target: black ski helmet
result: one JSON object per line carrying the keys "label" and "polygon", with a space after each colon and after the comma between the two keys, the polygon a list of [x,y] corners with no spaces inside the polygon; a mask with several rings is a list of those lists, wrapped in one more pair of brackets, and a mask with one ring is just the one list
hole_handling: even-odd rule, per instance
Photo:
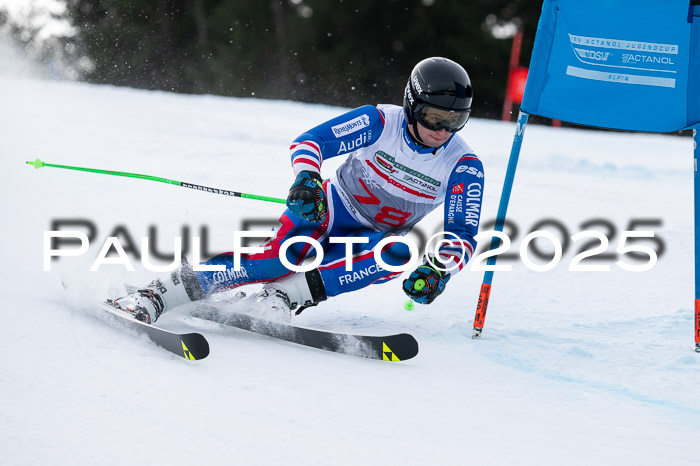
{"label": "black ski helmet", "polygon": [[[451,60],[441,57],[432,57],[423,60],[416,65],[412,71],[405,89],[403,104],[404,110],[408,123],[414,126],[414,130],[417,136],[417,130],[415,126],[418,122],[432,130],[446,129],[451,132],[456,132],[463,128],[469,118],[472,99],[472,88],[469,76],[462,66]],[[450,117],[441,118],[434,115],[429,119],[424,118],[431,108],[439,110],[436,114]]]}

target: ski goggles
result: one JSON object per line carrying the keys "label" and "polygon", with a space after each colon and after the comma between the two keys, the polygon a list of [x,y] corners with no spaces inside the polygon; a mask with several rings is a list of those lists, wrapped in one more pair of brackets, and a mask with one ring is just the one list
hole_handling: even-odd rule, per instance
{"label": "ski goggles", "polygon": [[444,110],[423,104],[419,104],[414,113],[417,121],[430,130],[437,131],[444,129],[452,133],[459,131],[463,128],[470,116],[470,109],[462,111],[454,111]]}

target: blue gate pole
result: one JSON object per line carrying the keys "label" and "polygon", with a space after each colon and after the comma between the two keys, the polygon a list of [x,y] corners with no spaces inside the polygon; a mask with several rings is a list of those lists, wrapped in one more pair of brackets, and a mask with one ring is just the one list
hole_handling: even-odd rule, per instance
{"label": "blue gate pole", "polygon": [[[526,126],[529,115],[521,110],[517,118],[515,135],[513,140],[512,147],[501,196],[494,230],[501,232],[503,231],[508,205],[523,139]],[[492,270],[487,270],[484,275],[483,283],[482,283],[476,310],[472,338],[476,339],[480,338],[484,325],[494,271]],[[491,240],[490,250],[497,248],[501,241],[495,237]],[[487,266],[491,266],[495,265],[497,258],[496,256],[490,256],[487,262]]]}
{"label": "blue gate pole", "polygon": [[695,339],[695,351],[700,353],[700,180],[698,176],[698,160],[700,157],[700,153],[698,129],[700,126],[696,126],[693,130],[694,154],[694,241],[695,267],[694,271],[695,277],[694,323]]}

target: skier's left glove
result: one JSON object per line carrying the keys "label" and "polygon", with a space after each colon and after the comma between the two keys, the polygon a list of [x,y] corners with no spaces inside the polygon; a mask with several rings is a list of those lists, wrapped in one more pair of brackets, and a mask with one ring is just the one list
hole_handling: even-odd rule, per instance
{"label": "skier's left glove", "polygon": [[293,215],[315,223],[321,223],[326,219],[327,211],[327,198],[322,186],[322,180],[319,173],[308,171],[303,171],[298,174],[296,179],[290,190],[286,204]]}
{"label": "skier's left glove", "polygon": [[446,285],[450,278],[450,273],[439,269],[435,266],[446,268],[439,260],[431,256],[426,259],[423,265],[420,266],[403,281],[403,291],[414,301],[420,304],[431,304],[444,290]]}

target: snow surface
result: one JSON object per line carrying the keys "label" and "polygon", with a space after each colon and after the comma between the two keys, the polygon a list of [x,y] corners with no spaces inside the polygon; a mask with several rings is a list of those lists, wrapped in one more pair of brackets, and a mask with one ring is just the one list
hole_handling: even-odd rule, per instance
{"label": "snow surface", "polygon": [[[172,251],[172,239],[187,225],[194,236],[207,225],[211,251],[229,250],[243,219],[278,217],[281,205],[200,193],[159,183],[46,168],[37,171],[23,163],[37,157],[51,163],[136,172],[268,196],[284,197],[292,179],[287,146],[297,134],[343,111],[339,108],[275,101],[180,95],[103,86],[2,77],[0,83],[3,251],[0,394],[0,456],[3,464],[168,464],[458,464],[617,465],[698,464],[700,456],[700,367],[693,349],[692,139],[685,137],[589,131],[532,126],[527,131],[508,215],[521,230],[513,240],[514,251],[536,221],[557,218],[574,235],[588,219],[608,219],[618,230],[608,249],[612,252],[631,218],[660,219],[663,226],[653,228],[667,248],[655,266],[645,273],[626,272],[609,260],[610,272],[568,272],[568,266],[582,243],[571,245],[556,268],[539,274],[514,261],[513,271],[496,273],[483,340],[469,338],[482,274],[468,269],[454,277],[436,304],[405,312],[399,280],[335,298],[300,315],[295,323],[316,328],[371,334],[410,332],[420,341],[420,354],[413,360],[392,364],[313,350],[241,331],[224,331],[215,325],[195,327],[209,339],[212,353],[206,360],[189,362],[159,349],[149,341],[114,329],[92,315],[91,302],[118,292],[118,282],[141,284],[153,276],[137,263],[135,273],[113,264],[89,273],[90,266],[108,235],[122,224],[136,241],[155,224],[159,251]],[[462,132],[484,163],[487,176],[483,220],[494,219],[515,125],[473,118]],[[43,234],[53,219],[89,219],[99,228],[86,256],[54,260],[51,272],[42,271]],[[158,321],[163,327],[185,331],[196,323],[175,311]],[[425,232],[440,229],[441,211],[420,223]],[[323,167],[327,177],[339,163],[334,158]]]}

